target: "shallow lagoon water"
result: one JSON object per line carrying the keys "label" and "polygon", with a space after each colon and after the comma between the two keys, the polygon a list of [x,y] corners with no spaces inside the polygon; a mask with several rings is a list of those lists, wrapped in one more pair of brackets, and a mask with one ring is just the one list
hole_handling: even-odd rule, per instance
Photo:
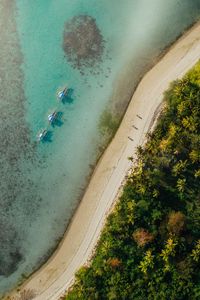
{"label": "shallow lagoon water", "polygon": [[[1,200],[1,220],[0,225],[4,230],[4,235],[0,236],[3,246],[0,253],[0,294],[16,285],[24,273],[28,275],[46,259],[64,232],[74,210],[88,182],[88,177],[97,158],[102,141],[102,137],[99,132],[99,119],[105,108],[122,115],[125,109],[139,77],[153,62],[156,56],[186,28],[200,16],[200,1],[182,0],[73,0],[36,0],[32,1],[18,0],[0,0],[0,17],[4,16],[7,25],[0,35],[1,42],[5,44],[0,50],[1,63],[0,61],[1,74],[6,74],[1,81],[1,92],[0,103],[1,113],[6,116],[1,123]],[[76,16],[92,16],[104,39],[104,51],[93,67],[78,68],[73,65],[65,54],[63,47],[63,34],[65,26]],[[71,95],[65,103],[59,103],[55,93],[66,84],[71,88]],[[47,115],[55,109],[61,113],[60,123],[52,127],[48,125]],[[43,143],[36,143],[36,136],[39,130],[48,127],[51,136],[49,140]],[[9,64],[10,58],[13,57],[13,62]]]}

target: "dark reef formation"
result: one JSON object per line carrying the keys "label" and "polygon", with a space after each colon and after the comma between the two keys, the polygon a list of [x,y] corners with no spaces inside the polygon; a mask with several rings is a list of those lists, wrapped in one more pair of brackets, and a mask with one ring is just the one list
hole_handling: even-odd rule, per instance
{"label": "dark reef formation", "polygon": [[102,60],[102,54],[103,56],[105,42],[99,28],[96,23],[95,19],[90,16],[86,15],[81,15],[73,18],[68,22],[65,25],[64,33],[63,38],[63,48],[66,55],[67,59],[72,65],[75,68],[81,70],[85,68],[92,68],[97,66]]}
{"label": "dark reef formation", "polygon": [[28,225],[27,220],[31,221],[38,204],[38,197],[35,192],[36,188],[29,177],[29,171],[27,167],[25,176],[23,167],[27,161],[30,169],[31,163],[35,161],[35,147],[30,138],[30,132],[25,119],[25,97],[23,87],[24,78],[21,66],[23,61],[22,53],[21,53],[18,35],[16,28],[15,15],[16,9],[14,0],[1,0],[0,5],[0,95],[0,110],[1,114],[0,121],[0,246],[0,275],[8,276],[16,270],[19,264],[23,260],[24,252],[21,241],[25,240]]}
{"label": "dark reef formation", "polygon": [[0,252],[0,275],[8,276],[15,271],[18,264],[21,259],[22,259],[21,250],[19,246],[19,238],[18,234],[12,224],[10,224],[6,223],[6,220],[1,220],[0,223],[0,239],[1,243]]}

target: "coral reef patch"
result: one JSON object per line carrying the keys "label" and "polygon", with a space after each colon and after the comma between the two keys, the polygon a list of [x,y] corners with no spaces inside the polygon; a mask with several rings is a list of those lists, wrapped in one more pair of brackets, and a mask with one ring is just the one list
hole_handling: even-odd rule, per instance
{"label": "coral reef patch", "polygon": [[90,16],[86,15],[80,15],[74,17],[68,22],[65,25],[63,37],[63,49],[68,60],[74,68],[81,70],[87,68],[92,68],[98,66],[99,63],[102,62],[102,57],[104,52],[105,42],[101,32],[97,25],[96,20]]}

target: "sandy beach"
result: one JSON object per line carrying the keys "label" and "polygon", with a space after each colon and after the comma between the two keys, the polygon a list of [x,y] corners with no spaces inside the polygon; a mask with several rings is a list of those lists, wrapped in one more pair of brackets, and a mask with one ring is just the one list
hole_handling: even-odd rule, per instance
{"label": "sandy beach", "polygon": [[[118,194],[127,174],[131,167],[131,163],[127,158],[131,156],[134,157],[137,146],[144,143],[146,134],[151,128],[163,98],[163,93],[169,86],[170,82],[183,76],[200,58],[200,23],[198,23],[173,45],[165,55],[144,77],[138,86],[133,96],[126,113],[118,130],[114,138],[98,163],[92,177],[84,196],[72,220],[62,241],[54,255],[50,258],[48,262],[35,273],[21,286],[21,290],[33,290],[36,296],[33,299],[40,300],[57,300],[69,288],[73,281],[75,272],[85,263],[90,259],[94,248],[97,242],[107,215],[116,199]],[[11,295],[16,295],[16,291]]]}

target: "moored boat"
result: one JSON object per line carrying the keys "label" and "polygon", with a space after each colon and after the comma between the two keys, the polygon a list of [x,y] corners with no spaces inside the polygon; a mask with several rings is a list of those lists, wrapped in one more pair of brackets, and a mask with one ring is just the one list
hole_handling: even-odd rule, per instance
{"label": "moored boat", "polygon": [[44,140],[44,139],[47,134],[47,130],[45,129],[43,130],[41,130],[37,136],[38,141],[40,141]]}
{"label": "moored boat", "polygon": [[48,115],[48,120],[51,124],[56,120],[57,116],[57,112],[55,110],[54,112]]}
{"label": "moored boat", "polygon": [[58,92],[58,96],[59,100],[61,100],[67,95],[68,89],[66,86],[64,89]]}

